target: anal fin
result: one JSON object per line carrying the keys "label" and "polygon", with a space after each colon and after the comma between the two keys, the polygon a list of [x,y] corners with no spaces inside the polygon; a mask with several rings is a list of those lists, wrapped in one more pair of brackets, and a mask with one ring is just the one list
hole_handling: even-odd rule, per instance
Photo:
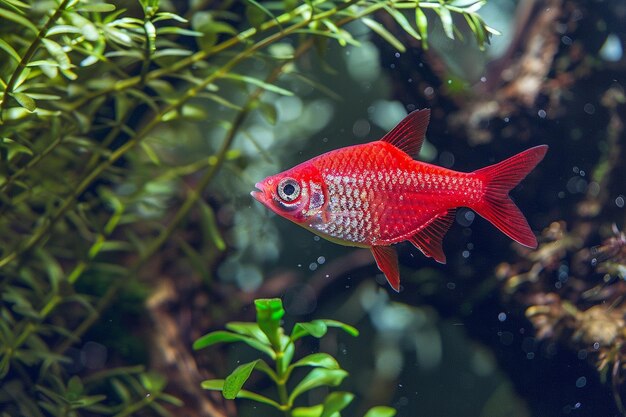
{"label": "anal fin", "polygon": [[453,222],[455,217],[455,209],[451,209],[446,212],[436,216],[413,236],[408,240],[415,246],[427,257],[431,257],[440,263],[446,264],[446,257],[442,247],[442,242],[443,238],[449,229]]}
{"label": "anal fin", "polygon": [[374,246],[370,248],[376,261],[378,268],[382,271],[391,287],[398,293],[400,289],[400,280],[398,262],[398,257],[395,249],[390,246]]}

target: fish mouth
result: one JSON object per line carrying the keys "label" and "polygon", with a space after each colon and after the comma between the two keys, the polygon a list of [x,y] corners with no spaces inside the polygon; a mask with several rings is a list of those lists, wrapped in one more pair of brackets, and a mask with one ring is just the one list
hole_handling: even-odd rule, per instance
{"label": "fish mouth", "polygon": [[265,193],[264,187],[263,187],[262,183],[256,183],[255,186],[256,190],[251,191],[250,194],[254,199],[262,203],[263,204],[265,204],[267,200]]}

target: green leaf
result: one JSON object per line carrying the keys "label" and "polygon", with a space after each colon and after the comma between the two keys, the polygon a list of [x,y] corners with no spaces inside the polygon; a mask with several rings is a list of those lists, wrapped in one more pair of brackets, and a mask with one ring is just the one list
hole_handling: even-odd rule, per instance
{"label": "green leaf", "polygon": [[141,373],[139,377],[140,381],[144,388],[148,391],[155,391],[159,392],[164,389],[167,383],[167,379],[162,375],[155,372],[144,372],[146,373]]}
{"label": "green leaf", "polygon": [[82,397],[77,400],[72,402],[72,409],[83,408],[90,407],[100,402],[104,401],[108,397],[105,395],[96,395],[92,396],[86,396]]}
{"label": "green leaf", "polygon": [[216,331],[203,336],[196,340],[193,345],[193,350],[198,350],[212,345],[218,343],[223,343],[242,342],[247,344],[255,349],[265,353],[273,359],[275,359],[276,355],[274,351],[270,346],[260,342],[253,338],[225,331]]}
{"label": "green leaf", "polygon": [[154,25],[150,20],[144,22],[144,29],[146,36],[148,45],[148,49],[151,55],[152,54],[153,54],[156,48],[156,29]]}
{"label": "green leaf", "polygon": [[434,9],[437,14],[439,14],[442,25],[445,33],[448,38],[454,39],[454,29],[452,17],[449,9],[444,6]]}
{"label": "green leaf", "polygon": [[2,2],[10,6],[15,7],[18,11],[20,8],[27,9],[31,7],[29,4],[22,2],[18,0],[2,0]]}
{"label": "green leaf", "polygon": [[37,108],[35,100],[31,98],[31,97],[24,93],[15,92],[10,94],[19,104],[30,112],[34,112]]}
{"label": "green leaf", "polygon": [[292,413],[292,417],[319,417],[323,411],[323,404],[318,405],[309,407],[297,407],[293,409]]}
{"label": "green leaf", "polygon": [[0,17],[5,19],[10,20],[30,30],[35,34],[39,33],[38,32],[38,28],[34,25],[26,18],[16,13],[6,9],[0,8]]}
{"label": "green leaf", "polygon": [[157,166],[161,166],[161,162],[158,156],[158,155],[150,145],[144,141],[140,142],[140,146],[145,153],[153,164]]}
{"label": "green leaf", "polygon": [[61,96],[49,94],[35,93],[29,93],[29,96],[34,99],[39,100],[60,100]]}
{"label": "green leaf", "polygon": [[198,97],[205,97],[216,102],[217,103],[225,107],[240,111],[244,109],[240,106],[236,104],[229,101],[223,97],[219,95],[212,93],[203,92],[203,93],[198,94]]}
{"label": "green leaf", "polygon": [[33,154],[32,150],[27,147],[26,146],[14,141],[9,138],[2,138],[0,141],[7,150],[7,157],[9,161],[13,159],[16,155],[21,154],[26,154],[32,156]]}
{"label": "green leaf", "polygon": [[214,379],[212,380],[206,380],[201,383],[201,387],[204,389],[209,390],[223,391],[224,381],[223,379]]}
{"label": "green leaf", "polygon": [[338,386],[348,374],[346,371],[340,369],[332,370],[321,368],[315,368],[294,388],[289,398],[289,404],[293,404],[293,402],[297,397],[305,392],[318,387],[325,386]]}
{"label": "green leaf", "polygon": [[406,17],[398,10],[392,8],[384,4],[384,8],[409,35],[418,40],[421,40],[421,37],[410,24]]}
{"label": "green leaf", "polygon": [[174,48],[164,48],[166,49],[161,49],[157,51],[153,54],[153,58],[156,59],[164,57],[177,56],[187,56],[192,55],[192,51]]}
{"label": "green leaf", "polygon": [[377,406],[372,408],[366,413],[364,417],[393,417],[396,415],[397,411],[394,409],[390,407],[384,406]]}
{"label": "green leaf", "polygon": [[290,340],[291,339],[283,334],[281,336],[281,347],[282,345],[284,350],[282,355],[277,360],[277,370],[281,373],[285,373],[287,370],[293,358],[295,351],[295,347],[294,343]]}
{"label": "green leaf", "polygon": [[400,52],[404,52],[407,50],[402,43],[391,33],[381,24],[369,18],[364,17],[361,20],[363,23],[389,43],[392,46]]}
{"label": "green leaf", "polygon": [[46,38],[43,38],[42,42],[50,54],[56,61],[59,65],[59,69],[69,69],[71,66],[71,62],[68,56],[63,49],[61,45],[54,41]]}
{"label": "green leaf", "polygon": [[342,329],[344,331],[354,337],[356,337],[359,335],[359,331],[354,327],[352,326],[336,320],[328,319],[324,319],[320,320],[322,321],[329,327],[333,327]]}
{"label": "green leaf", "polygon": [[268,9],[258,2],[254,0],[246,0],[244,1],[248,3],[264,13],[266,15],[275,21],[281,30],[282,30],[280,23],[274,14],[271,13]]}
{"label": "green leaf", "polygon": [[228,73],[223,76],[225,78],[231,79],[244,82],[250,84],[254,85],[271,92],[286,96],[293,96],[294,94],[290,91],[269,83],[253,77],[237,74],[232,73]]}
{"label": "green leaf", "polygon": [[[275,401],[256,393],[250,391],[244,390],[240,390],[236,398],[243,398],[252,400],[257,402],[266,404],[271,406],[279,410],[283,407]],[[206,380],[201,383],[201,387],[204,389],[218,391],[223,391],[225,381],[221,379],[215,380]]]}
{"label": "green leaf", "polygon": [[485,43],[489,41],[487,36],[484,30],[483,24],[472,15],[466,14],[465,15],[466,20],[470,28],[474,34],[478,45],[481,50],[483,50]]}
{"label": "green leaf", "polygon": [[259,29],[262,24],[264,23],[265,19],[265,13],[260,9],[250,4],[247,4],[245,10],[245,16],[247,21],[250,26],[254,28]]}
{"label": "green leaf", "polygon": [[169,34],[173,34],[182,36],[199,37],[203,36],[202,32],[195,31],[178,27],[171,26],[169,27],[161,27],[157,28],[157,33],[160,35]]}
{"label": "green leaf", "polygon": [[277,298],[272,299],[259,299],[255,300],[255,304],[257,317],[257,323],[259,327],[265,334],[275,350],[280,350],[280,337],[282,333],[282,328],[280,328],[280,322],[285,313],[281,300]]}
{"label": "green leaf", "polygon": [[475,13],[483,7],[487,2],[486,0],[454,0],[450,2],[449,1],[449,5],[459,8],[463,9],[463,13]]}
{"label": "green leaf", "polygon": [[155,22],[159,22],[158,21],[170,19],[175,20],[182,23],[186,23],[189,21],[188,20],[174,13],[168,12],[160,12],[156,14],[156,17],[151,21]]}
{"label": "green leaf", "polygon": [[106,3],[96,3],[86,4],[81,2],[79,6],[75,10],[86,12],[111,12],[116,10],[115,5]]}
{"label": "green leaf", "polygon": [[222,393],[225,399],[232,399],[236,398],[243,386],[250,376],[256,365],[258,360],[253,361],[239,366],[225,379]]}
{"label": "green leaf", "polygon": [[261,114],[262,114],[269,124],[276,125],[277,119],[277,111],[275,106],[273,103],[263,102],[259,102],[259,110]]}
{"label": "green leaf", "polygon": [[1,49],[8,53],[16,62],[20,62],[21,58],[17,52],[12,46],[2,39],[0,39],[0,49]]}
{"label": "green leaf", "polygon": [[415,18],[417,27],[422,38],[422,46],[424,49],[428,49],[427,38],[428,40],[428,24],[426,16],[418,6],[415,10]]}
{"label": "green leaf", "polygon": [[325,319],[320,319],[305,323],[296,323],[292,331],[291,340],[294,341],[304,336],[309,335],[318,338],[323,337],[327,331],[327,327],[336,327],[341,329],[353,336],[358,336],[359,334],[358,330],[352,326],[346,324],[335,320]]}
{"label": "green leaf", "polygon": [[303,336],[310,335],[317,338],[321,338],[326,334],[327,330],[327,325],[321,320],[313,320],[315,321],[300,323],[296,323],[293,328],[291,336],[291,340],[295,341]]}
{"label": "green leaf", "polygon": [[310,366],[315,367],[319,367],[329,369],[340,369],[339,365],[335,358],[330,355],[326,353],[315,353],[306,356],[293,364],[292,367]]}
{"label": "green leaf", "polygon": [[70,25],[56,25],[51,28],[47,31],[47,36],[54,36],[54,35],[70,33],[75,34],[81,34],[82,30],[78,27]]}
{"label": "green leaf", "polygon": [[278,378],[276,374],[273,369],[269,367],[269,366],[266,362],[261,359],[259,359],[256,365],[255,369],[266,374],[275,381],[278,381]]}
{"label": "green leaf", "polygon": [[230,322],[225,325],[227,329],[239,334],[252,337],[258,340],[262,343],[269,344],[269,341],[267,337],[260,328],[257,323],[241,322]]}
{"label": "green leaf", "polygon": [[354,398],[354,394],[347,392],[332,392],[325,399],[323,407],[323,411],[320,417],[332,417],[336,413],[338,413],[350,404]]}
{"label": "green leaf", "polygon": [[[341,46],[344,46],[348,44],[355,46],[361,46],[361,44],[356,40],[346,35],[350,33],[346,31],[342,31],[339,33],[335,33],[322,30],[318,30],[307,28],[303,29],[299,29],[293,32],[296,33],[303,33],[312,35],[316,35],[314,39],[317,43],[325,40],[318,38],[321,37],[326,37],[336,39]],[[326,48],[322,48],[323,51]],[[319,46],[322,47],[322,45]]]}
{"label": "green leaf", "polygon": [[[200,200],[201,215],[202,223],[203,228],[208,232],[208,236],[211,241],[219,251],[224,251],[226,248],[226,244],[220,233],[215,217],[214,213],[212,208],[202,200]],[[256,338],[264,343],[266,342]]]}

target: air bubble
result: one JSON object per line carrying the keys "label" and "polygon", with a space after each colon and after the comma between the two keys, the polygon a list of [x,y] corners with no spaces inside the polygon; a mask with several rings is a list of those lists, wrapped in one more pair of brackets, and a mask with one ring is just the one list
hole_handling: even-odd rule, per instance
{"label": "air bubble", "polygon": [[505,312],[500,312],[498,315],[498,319],[500,322],[504,322],[507,318],[507,316]]}
{"label": "air bubble", "polygon": [[619,195],[615,200],[616,207],[623,208],[625,204],[625,199],[623,195]]}
{"label": "air bubble", "polygon": [[543,119],[544,118],[548,115],[547,114],[545,110],[542,109],[538,111],[538,116]]}

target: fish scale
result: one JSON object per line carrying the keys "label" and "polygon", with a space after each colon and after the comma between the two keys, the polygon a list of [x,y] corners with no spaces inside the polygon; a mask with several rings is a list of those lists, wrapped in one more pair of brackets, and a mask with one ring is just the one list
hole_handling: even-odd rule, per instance
{"label": "fish scale", "polygon": [[[404,240],[406,235],[418,230],[423,223],[450,206],[470,205],[480,199],[482,188],[481,179],[468,177],[471,174],[461,173],[416,161],[403,152],[385,142],[378,142],[365,149],[361,146],[350,147],[327,153],[326,157],[310,161],[321,173],[330,201],[328,222],[321,224],[314,224],[312,228],[340,240],[369,245],[394,243]],[[349,224],[347,220],[355,218],[360,221]],[[368,207],[364,208],[363,201],[368,201]],[[354,161],[362,161],[356,167]],[[440,196],[434,200],[433,195]],[[378,224],[382,227],[371,227]]]}
{"label": "fish scale", "polygon": [[473,209],[518,243],[535,248],[538,242],[523,215],[507,195],[543,158],[548,149],[546,145],[536,146],[499,163],[468,173],[459,172],[418,161],[413,158],[419,152],[429,120],[430,110],[420,110],[410,114],[380,140],[330,151],[256,184],[259,191],[253,191],[252,196],[278,214],[333,242],[345,245],[370,248],[379,267],[394,290],[399,291],[400,280],[396,253],[390,245],[408,240],[427,256],[445,264],[446,258],[442,248],[442,240],[453,222],[456,208],[464,206]]}

